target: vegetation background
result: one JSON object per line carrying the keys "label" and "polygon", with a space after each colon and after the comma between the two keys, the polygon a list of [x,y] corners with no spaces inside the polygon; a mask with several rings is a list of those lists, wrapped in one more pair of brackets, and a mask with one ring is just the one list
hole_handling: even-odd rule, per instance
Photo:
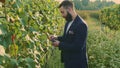
{"label": "vegetation background", "polygon": [[[0,0],[1,4],[0,5],[0,68],[63,68],[63,64],[60,61],[60,52],[58,49],[51,46],[51,42],[48,39],[48,35],[53,34],[58,35],[62,35],[63,27],[65,23],[65,21],[61,16],[59,11],[57,7],[59,2],[58,1],[50,0],[9,0],[3,1],[5,0]],[[79,15],[87,22],[89,28],[88,35],[87,44],[87,48],[88,60],[89,68],[120,68],[120,35],[120,4],[116,4],[110,0],[111,1],[103,0],[96,0],[92,2],[88,0],[72,0],[75,4],[76,10]]]}

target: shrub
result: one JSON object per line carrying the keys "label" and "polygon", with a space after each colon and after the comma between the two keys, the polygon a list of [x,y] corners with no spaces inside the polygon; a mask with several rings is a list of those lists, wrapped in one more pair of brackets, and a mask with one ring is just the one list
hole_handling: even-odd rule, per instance
{"label": "shrub", "polygon": [[102,24],[109,27],[110,29],[115,30],[119,30],[120,28],[120,3],[119,5],[115,5],[107,8],[102,9],[100,13],[100,18],[101,24]]}
{"label": "shrub", "polygon": [[94,30],[96,31],[89,31],[87,43],[88,51],[88,56],[89,68],[116,68],[120,67],[119,63],[120,63],[119,59],[120,60],[119,56],[120,58],[119,52],[120,54],[120,45],[119,47],[120,43],[120,35],[119,37],[120,32],[114,32],[110,30],[110,32],[106,33],[103,32],[98,30]]}

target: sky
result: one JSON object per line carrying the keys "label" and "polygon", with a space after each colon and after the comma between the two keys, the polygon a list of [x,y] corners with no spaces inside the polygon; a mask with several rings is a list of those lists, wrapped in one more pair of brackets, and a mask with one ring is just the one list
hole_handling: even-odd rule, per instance
{"label": "sky", "polygon": [[[120,0],[107,0],[109,1],[113,1],[118,4],[120,4]],[[56,0],[59,1],[64,1],[62,0]],[[92,1],[96,1],[94,0],[89,0]]]}

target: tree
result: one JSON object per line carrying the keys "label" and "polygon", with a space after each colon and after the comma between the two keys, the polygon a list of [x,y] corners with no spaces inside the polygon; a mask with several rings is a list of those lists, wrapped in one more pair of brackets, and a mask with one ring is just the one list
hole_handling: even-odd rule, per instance
{"label": "tree", "polygon": [[82,0],[82,4],[85,6],[87,6],[89,2],[89,0]]}

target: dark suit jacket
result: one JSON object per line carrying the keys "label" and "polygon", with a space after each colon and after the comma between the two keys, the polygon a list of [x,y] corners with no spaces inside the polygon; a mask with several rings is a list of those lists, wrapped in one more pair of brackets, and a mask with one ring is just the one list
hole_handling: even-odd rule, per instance
{"label": "dark suit jacket", "polygon": [[86,45],[87,31],[87,26],[85,22],[78,16],[77,16],[70,27],[67,33],[66,32],[67,27],[68,25],[68,21],[65,25],[64,32],[63,36],[58,37],[59,42],[60,40],[59,48],[61,51],[61,56],[62,62],[68,62],[74,60],[80,60],[78,62],[82,65],[87,65],[86,52]]}

